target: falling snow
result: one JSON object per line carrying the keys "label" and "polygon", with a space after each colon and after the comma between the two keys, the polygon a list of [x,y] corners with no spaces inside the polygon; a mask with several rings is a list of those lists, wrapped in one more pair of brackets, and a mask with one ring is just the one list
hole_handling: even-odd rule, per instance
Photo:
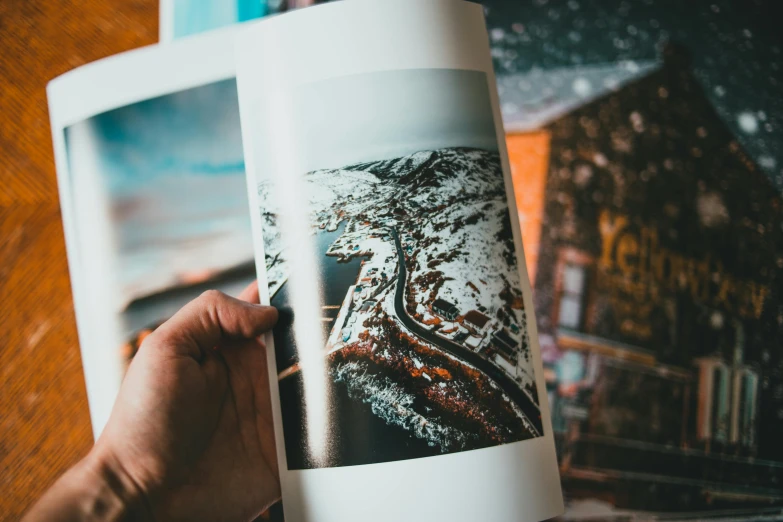
{"label": "falling snow", "polygon": [[[783,99],[780,95],[783,84],[779,40],[767,9],[759,8],[752,11],[740,3],[707,5],[696,2],[682,2],[663,5],[660,1],[623,2],[613,9],[596,0],[557,2],[541,0],[529,3],[506,0],[483,0],[499,84],[511,76],[519,86],[501,93],[501,100],[514,102],[517,111],[504,111],[504,120],[509,113],[515,118],[529,110],[517,97],[525,95],[533,110],[543,110],[550,99],[546,92],[555,93],[558,98],[565,87],[574,99],[588,99],[600,94],[601,89],[617,89],[620,82],[613,78],[574,77],[564,86],[560,80],[565,69],[614,64],[632,75],[643,73],[644,63],[660,59],[662,45],[668,41],[676,42],[688,51],[691,69],[702,85],[706,96],[746,150],[779,189],[783,189]],[[534,90],[519,82],[519,77],[534,76]],[[762,116],[757,108],[751,110],[761,99],[766,104]],[[560,71],[547,79],[551,71]]]}
{"label": "falling snow", "polygon": [[581,97],[585,97],[589,95],[592,89],[592,87],[589,80],[585,78],[581,77],[574,80],[572,87],[574,92]]}
{"label": "falling snow", "polygon": [[758,130],[758,120],[756,116],[750,112],[742,112],[737,116],[737,121],[741,130],[749,134],[755,134]]}

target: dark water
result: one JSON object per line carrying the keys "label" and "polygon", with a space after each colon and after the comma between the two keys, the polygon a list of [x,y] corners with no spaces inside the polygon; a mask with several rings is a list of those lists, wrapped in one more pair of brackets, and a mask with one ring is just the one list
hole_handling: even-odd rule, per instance
{"label": "dark water", "polygon": [[[322,284],[321,293],[323,301],[321,306],[341,306],[349,286],[354,284],[362,262],[361,258],[354,258],[348,263],[338,263],[336,257],[325,255],[333,242],[340,237],[346,227],[343,221],[335,232],[322,231],[315,236],[316,250],[320,258],[321,278]],[[297,362],[296,341],[293,330],[294,313],[289,300],[288,285],[284,284],[271,300],[271,304],[278,308],[280,315],[278,325],[275,329],[274,334],[278,372]],[[331,321],[322,323],[324,341],[327,339],[340,308],[324,309],[322,316],[332,318]]]}
{"label": "dark water", "polygon": [[[317,466],[308,461],[306,425],[303,403],[303,380],[300,372],[281,381],[279,385],[288,469],[306,469],[323,466],[331,467],[375,463],[439,455],[440,448],[429,446],[427,442],[417,438],[401,427],[389,425],[379,417],[373,414],[369,405],[349,397],[346,386],[329,380],[329,430],[330,436],[328,461]],[[323,305],[341,306],[349,286],[354,284],[362,261],[356,258],[347,263],[338,263],[336,257],[325,255],[329,247],[344,231],[344,222],[335,232],[320,232],[315,238],[321,263]],[[295,337],[292,328],[294,317],[288,298],[287,285],[283,285],[271,301],[280,310],[280,319],[274,333],[278,371],[285,369],[297,361]],[[332,321],[322,323],[326,340],[339,309],[324,310],[324,317],[331,317]]]}
{"label": "dark water", "polygon": [[[408,431],[400,427],[387,424],[384,420],[372,413],[371,406],[348,396],[346,385],[330,382],[331,405],[329,423],[329,432],[331,436],[326,467],[348,466],[427,457],[441,454],[439,447],[430,447],[426,441],[417,438]],[[301,410],[297,407],[284,407],[283,412],[284,438],[289,469],[306,469],[317,467],[308,462],[307,453],[303,451],[306,446],[306,432]],[[303,380],[300,372],[280,382],[280,395],[282,404],[299,404],[303,395]]]}

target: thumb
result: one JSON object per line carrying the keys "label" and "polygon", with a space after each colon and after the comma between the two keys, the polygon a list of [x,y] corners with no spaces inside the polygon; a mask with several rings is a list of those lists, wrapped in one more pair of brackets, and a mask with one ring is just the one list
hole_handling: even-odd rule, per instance
{"label": "thumb", "polygon": [[256,305],[236,299],[216,290],[208,290],[186,305],[148,337],[149,344],[171,350],[176,354],[192,357],[200,361],[205,353],[224,342],[256,338],[273,327],[277,320],[278,313],[275,307]]}

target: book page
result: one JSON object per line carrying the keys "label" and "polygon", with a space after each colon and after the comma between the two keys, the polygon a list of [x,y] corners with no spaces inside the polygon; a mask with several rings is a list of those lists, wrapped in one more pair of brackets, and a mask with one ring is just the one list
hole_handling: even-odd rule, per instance
{"label": "book page", "polygon": [[126,368],[144,337],[186,303],[210,287],[236,295],[254,279],[254,274],[233,56],[233,27],[162,47],[154,46],[124,53],[74,70],[50,82],[48,92],[62,213],[86,385],[94,434],[96,439],[106,424]]}
{"label": "book page", "polygon": [[460,1],[350,1],[314,8],[254,24],[237,39],[237,77],[259,283],[263,300],[279,308],[280,320],[269,340],[278,454],[287,520],[541,520],[562,512],[562,500],[532,303],[481,6]]}

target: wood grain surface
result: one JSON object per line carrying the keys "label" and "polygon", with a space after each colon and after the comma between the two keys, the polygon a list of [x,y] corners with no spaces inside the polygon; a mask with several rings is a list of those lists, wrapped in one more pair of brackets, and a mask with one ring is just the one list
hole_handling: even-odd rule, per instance
{"label": "wood grain surface", "polygon": [[45,89],[47,81],[73,68],[119,52],[158,41],[158,2],[154,0],[82,0],[78,2],[54,0],[0,0],[0,245],[0,452],[0,520],[18,520],[33,501],[68,467],[86,453],[93,443],[76,329],[59,206]]}

